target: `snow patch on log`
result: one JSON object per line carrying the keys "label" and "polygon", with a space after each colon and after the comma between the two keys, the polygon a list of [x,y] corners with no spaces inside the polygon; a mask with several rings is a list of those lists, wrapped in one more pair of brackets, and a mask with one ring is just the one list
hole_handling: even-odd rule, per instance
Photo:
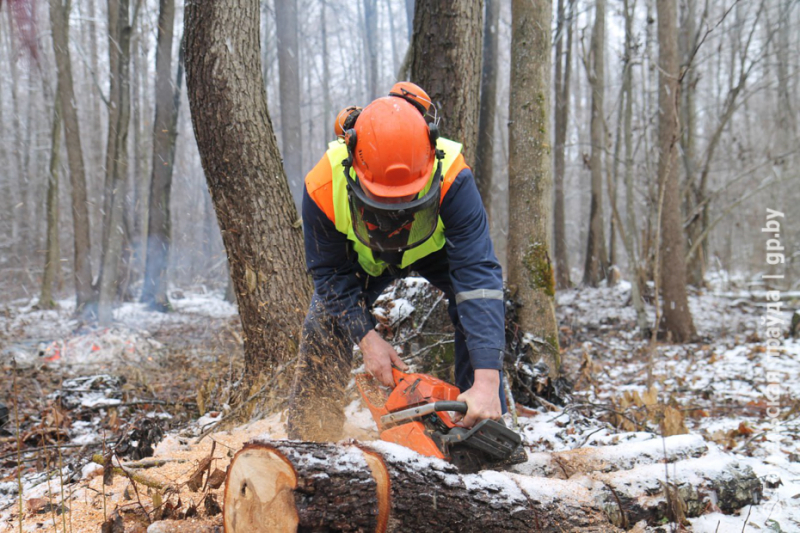
{"label": "snow patch on log", "polygon": [[594,500],[589,489],[581,484],[571,481],[548,478],[534,477],[519,474],[509,473],[508,477],[514,480],[531,500],[545,504],[555,504],[572,502],[576,505],[591,505]]}
{"label": "snow patch on log", "polygon": [[681,460],[700,456],[707,452],[708,448],[703,438],[699,435],[686,434],[637,442],[629,442],[612,446],[579,448],[574,450],[549,453],[545,452],[529,453],[527,462],[513,467],[513,471],[521,474],[551,477],[568,478],[577,473],[600,472],[612,472],[620,470],[628,470],[642,464],[663,463],[672,463]]}

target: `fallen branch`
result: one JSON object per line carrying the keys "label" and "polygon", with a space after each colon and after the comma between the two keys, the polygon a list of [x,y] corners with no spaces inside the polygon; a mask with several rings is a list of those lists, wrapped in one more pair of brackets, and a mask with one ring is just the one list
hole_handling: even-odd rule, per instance
{"label": "fallen branch", "polygon": [[[165,490],[170,487],[160,482],[146,476],[122,465],[118,464],[112,468],[112,473],[120,475],[124,475],[136,482],[156,490]],[[100,454],[94,454],[91,461],[102,466],[105,464],[104,457]]]}

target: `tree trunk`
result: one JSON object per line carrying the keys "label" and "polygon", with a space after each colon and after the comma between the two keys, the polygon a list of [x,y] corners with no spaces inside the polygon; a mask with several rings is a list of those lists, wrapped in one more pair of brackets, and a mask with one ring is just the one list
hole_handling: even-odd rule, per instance
{"label": "tree trunk", "polygon": [[604,109],[604,92],[605,88],[604,67],[605,32],[605,0],[597,0],[595,8],[595,20],[592,37],[588,69],[588,76],[592,92],[591,121],[590,127],[591,147],[590,164],[591,180],[591,199],[589,228],[583,280],[584,284],[595,287],[606,277],[608,267],[603,224],[603,197],[602,193],[603,155],[605,148]]}
{"label": "tree trunk", "polygon": [[512,4],[511,71],[509,116],[514,117],[509,126],[509,212],[513,214],[509,219],[509,286],[513,288],[515,298],[521,306],[518,316],[521,329],[543,340],[542,354],[553,375],[558,374],[561,366],[555,310],[555,283],[550,254],[552,223],[552,185],[549,111],[551,51],[550,26],[533,22],[550,19],[552,6],[548,0],[515,0]]}
{"label": "tree trunk", "polygon": [[483,33],[482,72],[480,93],[481,97],[480,102],[478,141],[475,163],[475,178],[490,224],[492,215],[491,211],[493,183],[493,167],[494,141],[495,111],[497,104],[497,77],[498,43],[500,16],[500,0],[485,0],[485,17]]}
{"label": "tree trunk", "polygon": [[72,77],[71,62],[68,45],[68,24],[69,2],[65,4],[60,0],[50,0],[50,17],[52,28],[53,44],[58,74],[58,97],[60,101],[63,118],[65,143],[67,151],[70,178],[74,244],[74,259],[73,270],[76,295],[76,311],[80,313],[93,298],[92,280],[90,227],[87,200],[86,177],[83,160],[83,153]]}
{"label": "tree trunk", "polygon": [[[682,67],[686,70],[681,88],[681,113],[683,122],[682,126],[681,145],[686,178],[686,197],[684,202],[685,212],[690,218],[685,230],[687,242],[690,246],[700,237],[708,224],[706,193],[697,181],[696,146],[697,129],[696,118],[696,86],[699,80],[694,65],[689,64],[693,58],[695,46],[696,22],[696,0],[687,0],[684,5],[684,13],[681,23],[680,51]],[[687,263],[687,271],[688,283],[697,287],[703,287],[707,260],[706,253],[707,249],[704,245]],[[698,214],[693,214],[694,210],[705,204]]]}
{"label": "tree trunk", "polygon": [[623,74],[623,92],[625,96],[624,125],[625,163],[624,178],[626,190],[626,230],[623,239],[628,259],[632,300],[637,316],[637,324],[639,333],[642,338],[647,338],[649,330],[648,320],[642,295],[645,288],[645,282],[636,245],[637,226],[636,221],[636,208],[634,200],[633,167],[634,162],[632,122],[633,106],[633,94],[632,90],[634,41],[633,28],[633,10],[629,8],[628,0],[624,0],[623,6],[625,21],[625,70]]}
{"label": "tree trunk", "polygon": [[659,185],[663,193],[661,256],[661,272],[664,326],[674,342],[687,342],[696,336],[686,292],[686,269],[684,236],[680,206],[677,152],[679,137],[678,113],[679,107],[678,58],[676,18],[677,20],[676,0],[657,0],[659,56],[659,148],[658,171]]}
{"label": "tree trunk", "polygon": [[116,0],[109,3],[109,27],[112,50],[110,63],[113,67],[110,97],[111,106],[106,157],[106,182],[104,203],[106,210],[103,247],[98,286],[98,300],[97,315],[101,326],[111,323],[114,302],[118,291],[120,258],[123,251],[125,195],[127,186],[128,166],[128,134],[130,118],[130,45],[132,29],[129,20],[129,0]]}
{"label": "tree trunk", "polygon": [[295,205],[299,207],[304,187],[304,177],[302,173],[302,137],[300,107],[300,95],[301,91],[299,71],[298,23],[297,0],[283,0],[275,3],[278,48],[280,113],[282,140],[282,152],[285,170],[291,192]]}
{"label": "tree trunk", "polygon": [[299,332],[307,310],[312,288],[305,270],[301,231],[296,223],[297,217],[267,108],[265,91],[257,68],[259,57],[258,0],[229,0],[210,2],[194,0],[186,4],[185,45],[187,87],[193,124],[201,159],[221,230],[235,287],[245,339],[245,362],[248,376],[254,378],[261,372],[267,373],[296,354]]}
{"label": "tree trunk", "polygon": [[[35,128],[33,120],[33,112],[34,100],[38,94],[34,89],[34,76],[29,74],[27,91],[23,90],[27,95],[26,115],[22,123],[17,124],[19,128],[17,138],[20,143],[22,162],[20,171],[17,175],[19,190],[19,208],[14,211],[19,219],[19,251],[20,259],[26,264],[31,251],[35,248],[34,241],[33,224],[31,218],[35,210],[32,199],[32,194],[34,186],[34,182],[30,158],[32,148],[34,144],[32,135]],[[17,112],[14,117],[18,117],[22,114]]]}
{"label": "tree trunk", "polygon": [[378,44],[377,40],[378,26],[377,0],[363,0],[365,32],[364,33],[365,49],[367,57],[367,97],[370,102],[378,97]]}
{"label": "tree trunk", "polygon": [[145,274],[141,301],[156,310],[164,312],[170,309],[167,293],[167,269],[171,236],[170,204],[178,108],[180,100],[181,75],[180,66],[175,88],[171,87],[172,73],[172,48],[175,8],[174,0],[160,0],[156,61],[155,117],[153,127],[153,154],[152,159],[147,230],[147,245]]}
{"label": "tree trunk", "polygon": [[[4,225],[0,227],[2,231],[2,237],[0,241],[0,250],[6,254],[10,251],[11,241],[7,238],[11,235],[13,222],[13,205],[11,196],[12,180],[2,180],[0,183],[0,196],[3,202],[0,208],[4,214],[3,221]],[[0,83],[0,138],[6,138],[6,124],[4,112],[4,100],[3,96],[4,84]],[[0,143],[0,161],[8,164],[7,156],[8,154],[6,143]],[[0,47],[4,43],[0,40]]]}
{"label": "tree trunk", "polygon": [[330,133],[330,125],[334,123],[335,117],[332,107],[330,89],[330,79],[328,42],[327,19],[327,0],[321,0],[321,14],[320,18],[321,34],[321,46],[322,78],[321,82],[323,94],[323,124],[325,128],[326,138]]}
{"label": "tree trunk", "polygon": [[[20,97],[21,83],[17,61],[10,61],[11,94],[13,111],[10,122],[10,132],[13,136],[12,151],[14,155],[14,175],[19,177],[15,180],[11,180],[9,191],[12,206],[11,215],[12,222],[11,239],[11,250],[14,258],[19,264],[22,241],[21,237],[22,227],[17,207],[21,201],[21,177],[23,173],[24,163],[22,155],[23,151],[23,144],[22,135],[24,131],[20,119],[22,106]],[[12,16],[9,9],[8,20],[10,29],[12,26]],[[13,51],[12,46],[13,42],[9,35],[9,50]]]}
{"label": "tree trunk", "polygon": [[59,173],[62,123],[61,116],[61,106],[59,97],[60,87],[57,86],[55,95],[51,139],[51,145],[46,202],[46,212],[47,224],[45,261],[42,279],[42,287],[39,299],[39,307],[43,309],[52,309],[56,307],[53,297],[52,286],[60,271],[59,226]]}
{"label": "tree trunk", "polygon": [[409,42],[409,49],[412,45],[413,34],[414,20],[415,4],[415,0],[405,0],[405,4],[407,20],[407,34]]}
{"label": "tree trunk", "polygon": [[433,530],[444,533],[523,532],[558,532],[565,531],[608,532],[618,531],[592,502],[588,492],[576,483],[548,481],[549,494],[523,477],[489,471],[463,476],[452,465],[413,454],[401,446],[376,441],[373,448],[289,441],[255,441],[246,445],[234,458],[228,471],[224,507],[225,532],[363,531],[392,532]]}
{"label": "tree trunk", "polygon": [[[392,72],[396,73],[400,66],[400,62],[397,43],[397,32],[395,26],[395,18],[391,0],[384,0],[385,5],[388,18],[389,30],[391,38],[390,40],[391,44],[392,60]],[[324,0],[323,5],[324,7]]]}
{"label": "tree trunk", "polygon": [[468,165],[474,167],[478,137],[483,19],[483,1],[453,2],[442,0],[416,0],[415,5],[413,45],[411,60],[411,80],[425,90],[437,108],[441,118],[439,130],[442,135],[462,143],[464,156]]}
{"label": "tree trunk", "polygon": [[[560,289],[565,289],[571,286],[568,248],[566,238],[564,182],[565,178],[565,147],[569,116],[570,83],[573,25],[573,0],[569,0],[569,15],[565,12],[564,0],[558,0],[555,78],[555,128],[554,185],[555,193],[554,216],[554,237],[556,285]],[[566,53],[562,60],[562,53],[565,31],[566,33]]]}

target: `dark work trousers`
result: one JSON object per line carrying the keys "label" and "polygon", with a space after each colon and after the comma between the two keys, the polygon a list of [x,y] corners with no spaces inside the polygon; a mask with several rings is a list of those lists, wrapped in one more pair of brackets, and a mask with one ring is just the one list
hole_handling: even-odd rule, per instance
{"label": "dark work trousers", "polygon": [[[289,438],[322,442],[338,440],[341,436],[347,397],[346,391],[351,377],[353,347],[344,331],[337,324],[335,318],[326,313],[320,296],[315,291],[303,326],[298,364],[292,389],[287,427]],[[448,312],[455,329],[455,384],[462,392],[472,387],[474,375],[464,334],[458,315],[445,251],[441,250],[417,261],[408,270],[417,273],[443,292],[448,300]],[[391,273],[387,271],[379,277],[373,277],[361,272],[359,277],[362,282],[362,304],[369,310],[387,286],[407,273]],[[504,413],[506,408],[502,384],[500,390],[501,403]]]}

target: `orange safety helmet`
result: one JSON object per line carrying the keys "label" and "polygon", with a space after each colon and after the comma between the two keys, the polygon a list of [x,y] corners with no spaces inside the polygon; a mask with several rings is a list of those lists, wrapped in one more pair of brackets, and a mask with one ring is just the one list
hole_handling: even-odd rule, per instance
{"label": "orange safety helmet", "polygon": [[354,128],[346,132],[345,139],[353,158],[352,165],[363,188],[377,197],[388,198],[405,197],[419,193],[429,181],[436,157],[435,148],[435,128],[430,128],[417,108],[407,99],[390,96],[377,99],[361,111]]}
{"label": "orange safety helmet", "polygon": [[408,81],[403,81],[395,84],[390,90],[389,95],[403,98],[412,103],[425,116],[430,109],[432,103],[427,93],[417,85]]}
{"label": "orange safety helmet", "polygon": [[361,107],[355,106],[348,106],[340,111],[337,115],[334,125],[334,130],[337,137],[344,138],[346,131],[352,128],[362,109]]}

